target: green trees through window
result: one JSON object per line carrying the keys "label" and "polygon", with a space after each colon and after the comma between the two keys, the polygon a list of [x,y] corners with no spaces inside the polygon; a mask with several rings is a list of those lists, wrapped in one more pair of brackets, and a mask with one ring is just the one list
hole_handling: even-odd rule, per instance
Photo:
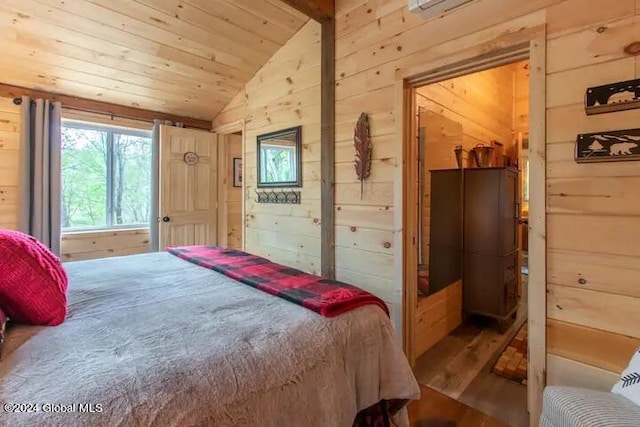
{"label": "green trees through window", "polygon": [[149,132],[89,125],[72,122],[64,122],[62,129],[62,229],[120,228],[134,226],[145,226],[149,224],[151,203],[151,140]]}
{"label": "green trees through window", "polygon": [[296,179],[295,147],[268,144],[264,143],[261,146],[261,156],[265,165],[261,169],[261,182],[289,182],[297,180]]}

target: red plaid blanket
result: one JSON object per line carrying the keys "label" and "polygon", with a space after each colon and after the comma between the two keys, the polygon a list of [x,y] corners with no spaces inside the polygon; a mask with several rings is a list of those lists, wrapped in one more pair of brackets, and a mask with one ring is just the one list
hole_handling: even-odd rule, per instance
{"label": "red plaid blanket", "polygon": [[325,279],[288,267],[274,263],[266,259],[240,251],[212,246],[186,246],[182,247],[167,247],[168,252],[183,259],[198,265],[215,271],[243,283],[268,293],[282,298],[312,310],[326,317],[333,317],[364,305],[377,305],[389,315],[387,306],[382,300],[368,292],[353,286],[333,280]]}

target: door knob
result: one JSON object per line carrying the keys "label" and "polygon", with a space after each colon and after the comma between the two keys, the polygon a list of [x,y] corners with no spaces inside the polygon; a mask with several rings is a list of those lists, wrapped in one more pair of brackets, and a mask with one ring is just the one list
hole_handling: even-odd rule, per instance
{"label": "door knob", "polygon": [[170,217],[166,216],[165,215],[162,219],[162,221],[166,223],[170,222]]}

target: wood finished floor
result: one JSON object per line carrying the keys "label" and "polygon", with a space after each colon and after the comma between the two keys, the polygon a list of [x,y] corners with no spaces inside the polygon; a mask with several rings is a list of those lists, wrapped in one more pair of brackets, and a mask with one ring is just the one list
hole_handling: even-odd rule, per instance
{"label": "wood finished floor", "polygon": [[434,390],[427,387],[421,387],[421,400],[410,403],[408,408],[410,423],[411,427],[506,427],[507,425],[483,413]]}
{"label": "wood finished floor", "polygon": [[[503,334],[499,333],[488,320],[473,317],[455,330],[418,359],[414,371],[419,383],[427,389],[431,389],[472,408],[486,414],[510,426],[519,427],[528,426],[527,399],[527,387],[491,373],[491,369],[502,351],[526,319],[526,301],[523,301],[514,324]],[[438,426],[439,424],[425,424],[425,426]],[[457,424],[440,424],[453,426]]]}

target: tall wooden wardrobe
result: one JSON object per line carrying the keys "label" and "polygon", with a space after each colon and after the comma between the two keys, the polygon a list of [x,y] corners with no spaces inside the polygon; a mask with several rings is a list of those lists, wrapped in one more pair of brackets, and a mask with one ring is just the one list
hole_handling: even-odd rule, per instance
{"label": "tall wooden wardrobe", "polygon": [[518,264],[518,172],[514,168],[497,167],[493,168],[442,170],[431,171],[431,208],[429,266],[430,288],[435,292],[462,278],[463,311],[468,314],[474,313],[495,318],[506,323],[518,308],[517,286],[519,277]]}

